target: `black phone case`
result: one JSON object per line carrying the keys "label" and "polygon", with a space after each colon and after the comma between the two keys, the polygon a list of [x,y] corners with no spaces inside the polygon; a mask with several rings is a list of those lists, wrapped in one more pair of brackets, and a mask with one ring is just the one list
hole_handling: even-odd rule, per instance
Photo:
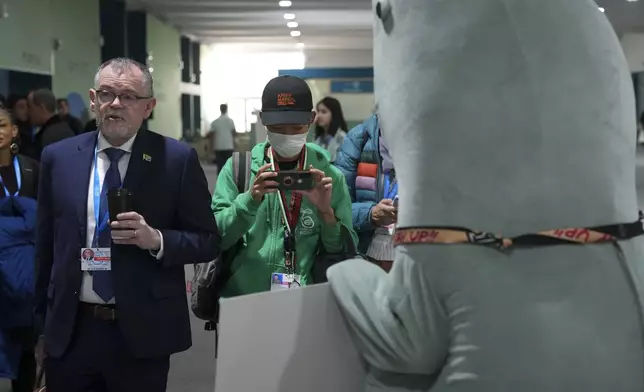
{"label": "black phone case", "polygon": [[315,184],[311,173],[307,171],[279,171],[276,176],[272,180],[278,183],[278,189],[283,190],[308,190],[313,188]]}

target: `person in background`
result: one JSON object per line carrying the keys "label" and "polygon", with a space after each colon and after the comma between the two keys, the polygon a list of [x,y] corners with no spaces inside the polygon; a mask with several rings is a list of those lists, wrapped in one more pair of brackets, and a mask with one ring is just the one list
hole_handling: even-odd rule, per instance
{"label": "person in background", "polygon": [[7,102],[7,107],[12,115],[14,123],[18,128],[18,132],[17,143],[19,148],[20,154],[28,157],[35,158],[34,132],[34,128],[29,121],[28,104],[26,96],[20,95],[10,95]]}
{"label": "person in background", "polygon": [[397,208],[394,204],[398,187],[394,168],[384,140],[381,136],[378,118],[376,113],[349,132],[338,154],[335,165],[345,176],[351,196],[352,202],[353,227],[358,232],[359,240],[358,250],[380,265],[386,270],[390,270],[393,257],[392,231],[397,217]]}
{"label": "person in background", "polygon": [[0,108],[0,197],[15,195],[36,199],[37,191],[39,168],[38,162],[22,154],[19,154],[15,145],[18,137],[18,129],[9,110],[5,108]]}
{"label": "person in background", "polygon": [[315,131],[315,143],[324,148],[330,153],[330,162],[335,162],[338,150],[342,145],[346,134],[347,126],[340,103],[337,99],[330,97],[325,97],[316,105],[317,113]]}
{"label": "person in background", "polygon": [[[114,392],[165,392],[171,355],[191,347],[191,331],[185,284],[185,265],[209,262],[217,257],[219,250],[217,225],[209,209],[210,195],[206,178],[195,150],[186,144],[142,128],[156,104],[152,78],[148,67],[131,59],[117,57],[102,64],[96,72],[94,87],[89,90],[90,107],[97,119],[98,131],[84,134],[49,145],[42,154],[38,201],[36,248],[36,324],[40,332],[44,325],[44,366],[48,392],[74,392],[91,391]],[[131,192],[130,211],[120,213],[110,222],[107,192],[115,188],[123,188]],[[81,257],[87,248],[101,254],[101,269],[94,263],[83,263]]]}
{"label": "person in background", "polygon": [[210,140],[211,149],[215,154],[215,158],[214,162],[217,166],[220,173],[228,159],[232,156],[234,149],[234,138],[236,131],[235,125],[233,121],[228,115],[228,106],[225,104],[221,104],[220,107],[221,116],[212,122],[208,136]]}
{"label": "person in background", "polygon": [[84,127],[83,123],[79,119],[69,113],[69,101],[65,98],[58,98],[57,100],[58,114],[62,120],[66,121],[70,127],[76,135],[83,133]]}
{"label": "person in background", "polygon": [[[36,337],[32,313],[33,306],[34,250],[36,215],[36,203],[39,169],[38,163],[33,159],[15,153],[16,149],[13,145],[18,135],[18,130],[9,111],[0,107],[0,178],[2,186],[0,188],[0,284],[1,289],[0,296],[9,292],[11,301],[0,300],[0,349],[0,371],[0,375],[12,375],[12,392],[33,392],[36,376],[36,364],[35,353]],[[11,309],[3,308],[11,303]],[[18,198],[6,199],[13,196],[19,196]]]}
{"label": "person in background", "polygon": [[39,161],[44,148],[49,145],[64,139],[75,136],[74,132],[66,121],[62,120],[56,113],[56,99],[53,93],[47,89],[40,89],[30,93],[27,98],[28,106],[29,119],[32,125],[40,128],[36,134],[34,139],[35,151],[35,159]]}
{"label": "person in background", "polygon": [[7,104],[7,100],[5,96],[1,94],[0,95],[0,107],[6,107]]}
{"label": "person in background", "polygon": [[[331,165],[324,150],[312,143],[306,143],[307,134],[314,117],[311,92],[305,80],[291,76],[281,76],[270,80],[263,91],[261,120],[267,129],[267,142],[258,143],[252,150],[250,189],[239,194],[231,159],[226,163],[218,177],[211,205],[221,234],[225,263],[230,265],[230,277],[222,289],[223,298],[271,290],[273,277],[283,272],[294,280],[280,283],[292,287],[311,284],[313,263],[320,251],[333,254],[345,251],[350,244],[356,243],[357,236],[351,227],[351,200],[341,172]],[[282,191],[277,189],[276,175],[283,170],[310,171],[315,187],[305,191]]]}

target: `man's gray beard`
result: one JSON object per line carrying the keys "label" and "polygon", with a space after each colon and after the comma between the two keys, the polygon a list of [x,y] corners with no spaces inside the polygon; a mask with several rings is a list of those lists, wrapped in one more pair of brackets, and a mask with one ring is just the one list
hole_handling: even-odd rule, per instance
{"label": "man's gray beard", "polygon": [[[96,117],[96,121],[97,129],[99,132],[102,130],[102,127],[104,120],[103,118],[97,115]],[[123,124],[123,128],[113,129],[113,131],[121,131],[119,130],[129,131],[127,124]]]}

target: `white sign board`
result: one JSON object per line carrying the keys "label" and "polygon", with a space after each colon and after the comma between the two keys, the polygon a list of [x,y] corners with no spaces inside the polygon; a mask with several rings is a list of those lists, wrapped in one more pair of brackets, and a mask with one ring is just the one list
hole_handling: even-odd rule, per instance
{"label": "white sign board", "polygon": [[222,300],[220,317],[218,354],[215,392],[354,392],[364,389],[365,370],[347,330],[328,283],[288,291],[270,292]]}

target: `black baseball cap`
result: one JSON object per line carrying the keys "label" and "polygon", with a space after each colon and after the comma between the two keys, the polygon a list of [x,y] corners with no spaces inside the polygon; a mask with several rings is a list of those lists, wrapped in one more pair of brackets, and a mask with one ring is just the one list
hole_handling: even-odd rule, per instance
{"label": "black baseball cap", "polygon": [[313,102],[311,91],[308,85],[303,79],[293,76],[279,76],[269,81],[265,87],[262,96],[262,107],[261,120],[264,125],[291,124],[301,125],[310,123],[312,118]]}

